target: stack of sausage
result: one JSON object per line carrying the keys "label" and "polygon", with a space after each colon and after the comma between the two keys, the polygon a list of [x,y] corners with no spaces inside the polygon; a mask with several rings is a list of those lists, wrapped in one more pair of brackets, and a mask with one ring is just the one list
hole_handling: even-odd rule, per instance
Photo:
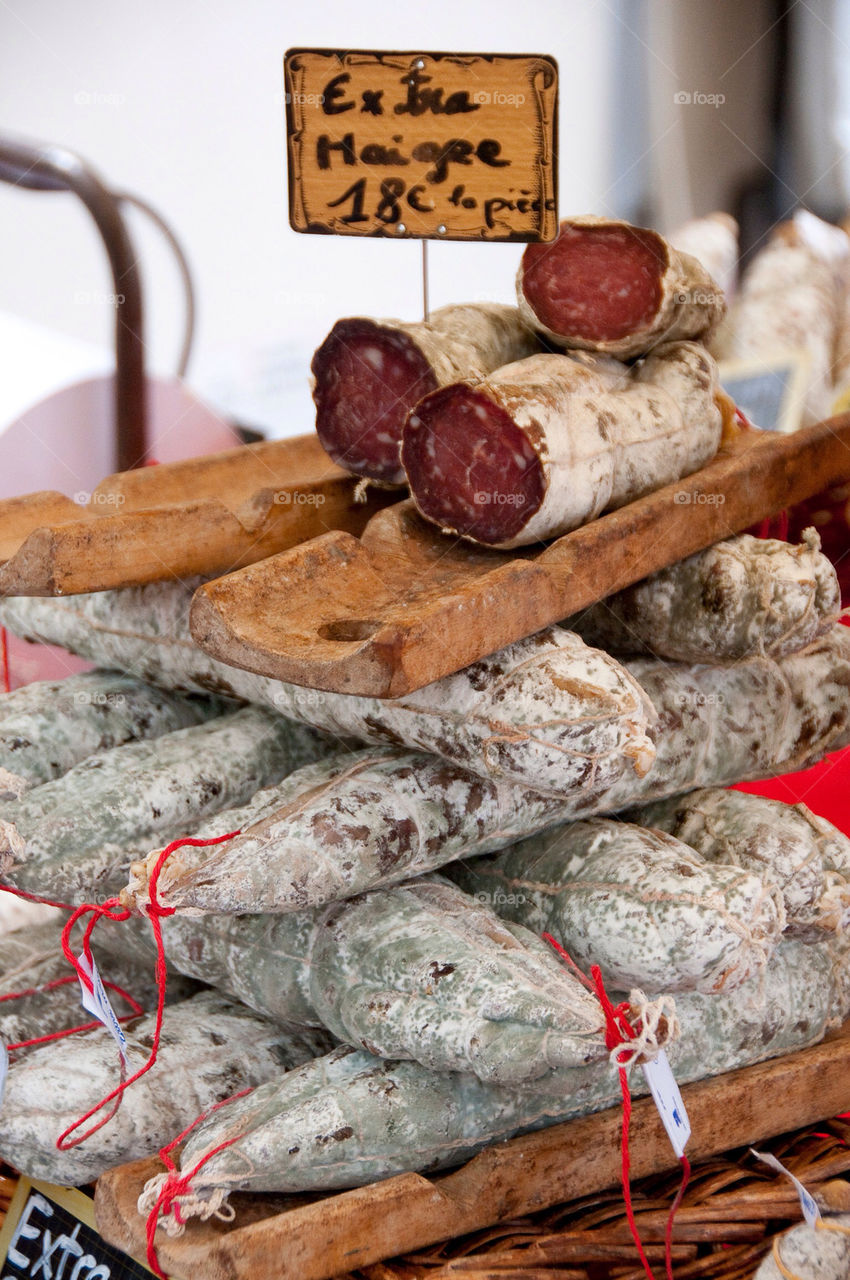
{"label": "stack of sausage", "polygon": [[[727,215],[717,214],[685,224],[667,243],[654,232],[598,217],[564,221],[556,242],[528,247],[517,278],[518,308],[488,304],[444,307],[420,325],[349,317],[336,323],[313,360],[317,431],[325,448],[339,464],[373,484],[408,484],[421,513],[444,529],[488,545],[510,548],[552,537],[702,465],[717,450],[717,420],[705,412],[716,385],[714,366],[682,339],[699,339],[717,359],[770,359],[790,353],[807,357],[803,422],[815,422],[850,406],[850,239],[844,230],[802,213],[780,226],[753,256],[726,316],[724,298],[735,290],[738,265],[737,226]],[[813,523],[840,575],[849,572],[850,490],[840,484],[791,512],[792,538]],[[567,354],[568,359],[540,353],[544,346]]]}
{"label": "stack of sausage", "polygon": [[[56,1138],[115,1085],[114,1045],[101,1029],[36,1047],[25,1043],[78,1022],[70,987],[40,993],[0,1017],[0,1036],[16,1046],[0,1116],[0,1154],[26,1173],[69,1184],[89,1181],[111,1165],[156,1151],[213,1102],[249,1089],[194,1130],[181,1156],[186,1173],[216,1147],[162,1224],[177,1233],[188,1216],[221,1213],[233,1190],[320,1190],[451,1165],[496,1139],[614,1103],[620,1095],[599,1001],[538,937],[551,932],[583,970],[599,964],[607,989],[627,1000],[640,1033],[634,1060],[665,1046],[681,1083],[815,1043],[850,1011],[850,840],[807,810],[724,790],[729,783],[803,767],[850,742],[850,631],[835,622],[840,606],[836,576],[812,533],[798,546],[739,535],[414,694],[388,701],[304,690],[215,661],[192,642],[187,620],[195,583],[170,583],[61,599],[8,599],[0,605],[0,622],[21,637],[62,646],[97,663],[100,671],[0,697],[0,874],[7,885],[75,906],[116,894],[137,918],[94,934],[102,973],[151,1009],[153,954],[147,911],[155,892],[172,977],[157,1065],[127,1093],[114,1119],[79,1146],[57,1151]],[[705,274],[650,233],[575,219],[552,246],[526,251],[523,294],[572,354],[538,354],[451,385],[436,356],[429,367],[437,385],[409,408],[400,450],[410,475],[455,472],[451,451],[428,450],[430,423],[448,421],[469,484],[529,496],[524,521],[463,530],[483,542],[542,537],[559,503],[577,521],[659,482],[668,459],[689,470],[717,447],[722,422],[712,358],[699,342],[723,310],[715,287],[693,291]],[[338,389],[368,367],[402,400],[410,348],[369,328],[352,331],[331,378],[329,421],[340,420]],[[58,974],[54,924],[6,940],[1,993],[42,986]],[[588,333],[588,284],[572,255],[591,232],[611,282],[609,304]],[[155,1020],[150,1012],[127,1027],[129,1070],[147,1061]],[[573,293],[549,286],[550,254],[563,255]],[[160,849],[183,834],[220,844],[180,848],[162,865]],[[396,430],[372,388],[381,437]],[[495,471],[473,440],[494,439]],[[470,506],[457,484],[451,524]],[[160,1193],[155,1180],[139,1204],[147,1213]]]}
{"label": "stack of sausage", "polygon": [[351,318],[337,322],[313,359],[317,430],[323,446],[339,464],[370,482],[408,486],[421,513],[440,527],[489,546],[514,547],[556,536],[702,466],[716,453],[722,430],[715,363],[698,339],[709,337],[726,310],[723,292],[695,257],[678,251],[655,232],[600,218],[586,217],[563,222],[555,242],[526,248],[517,280],[519,307],[486,304],[446,307],[419,325]]}

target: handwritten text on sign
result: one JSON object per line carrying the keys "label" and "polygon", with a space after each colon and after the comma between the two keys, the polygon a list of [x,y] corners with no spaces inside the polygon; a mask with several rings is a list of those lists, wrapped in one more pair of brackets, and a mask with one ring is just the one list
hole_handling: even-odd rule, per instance
{"label": "handwritten text on sign", "polygon": [[102,1239],[95,1226],[92,1199],[79,1190],[21,1179],[0,1234],[0,1277],[4,1280],[25,1280],[28,1276],[41,1280],[114,1280],[150,1280],[150,1270]]}
{"label": "handwritten text on sign", "polygon": [[548,56],[365,52],[293,49],[284,61],[289,163],[290,223],[299,232],[471,240],[550,240],[557,232],[556,154],[557,64]]}

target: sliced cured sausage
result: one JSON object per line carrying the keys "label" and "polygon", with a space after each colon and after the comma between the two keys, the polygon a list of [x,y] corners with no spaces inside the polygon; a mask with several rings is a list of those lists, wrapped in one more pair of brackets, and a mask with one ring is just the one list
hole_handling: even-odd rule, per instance
{"label": "sliced cured sausage", "polygon": [[698,337],[711,330],[725,312],[724,294],[699,261],[676,250],[657,232],[619,221],[589,215],[562,221],[557,239],[550,243],[530,244],[524,252],[516,283],[521,314],[559,346],[592,350],[626,359],[646,353],[660,342]]}
{"label": "sliced cured sausage", "polygon": [[421,397],[445,384],[465,378],[482,378],[498,367],[539,350],[539,343],[514,306],[489,303],[447,306],[433,313],[428,322],[412,323],[356,317],[339,320],[314,355],[312,366],[316,411],[316,429],[323,447],[338,464],[350,472],[390,486],[406,483],[398,455],[401,430],[406,415]]}
{"label": "sliced cured sausage", "polygon": [[462,382],[437,390],[418,404],[405,423],[401,455],[414,500],[422,515],[445,530],[489,546],[510,548],[558,536],[701,467],[716,453],[721,437],[721,412],[717,402],[717,369],[707,350],[695,343],[669,343],[638,365],[630,367],[605,356],[542,354],[503,367],[479,383]]}

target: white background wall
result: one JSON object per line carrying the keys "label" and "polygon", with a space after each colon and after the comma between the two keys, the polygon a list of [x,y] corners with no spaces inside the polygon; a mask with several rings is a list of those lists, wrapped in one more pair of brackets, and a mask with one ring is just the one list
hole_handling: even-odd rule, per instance
{"label": "white background wall", "polygon": [[[163,211],[187,246],[199,290],[200,321],[190,381],[204,390],[235,395],[243,411],[260,415],[276,403],[301,421],[267,422],[277,433],[309,429],[308,356],[338,316],[362,312],[417,318],[421,307],[419,244],[296,235],[288,227],[281,57],[290,45],[552,53],[559,61],[561,81],[561,209],[604,210],[612,179],[609,153],[611,81],[609,50],[617,10],[597,0],[525,0],[520,4],[429,0],[428,6],[322,0],[296,4],[277,0],[6,0],[0,8],[0,128],[71,146],[95,164],[110,184],[138,191]],[[86,213],[71,197],[34,194],[0,186],[0,307],[77,336],[109,342],[112,318],[106,305],[85,295],[111,291],[104,257]],[[518,246],[442,244],[430,246],[432,306],[483,295],[512,301]],[[166,250],[134,214],[133,225],[147,284],[149,350],[154,367],[167,370],[180,341],[180,293]]]}
{"label": "white background wall", "polygon": [[[419,244],[297,235],[288,227],[281,56],[290,45],[550,53],[560,66],[560,211],[649,216],[665,231],[681,218],[729,204],[738,183],[765,158],[764,93],[770,68],[772,8],[767,0],[438,0],[423,5],[357,0],[40,0],[2,0],[0,7],[0,129],[69,145],[92,162],[112,185],[133,189],[161,208],[187,246],[198,288],[201,317],[189,383],[277,435],[309,429],[313,413],[306,381],[310,354],[338,316],[357,312],[417,318],[421,308]],[[98,296],[111,291],[103,253],[87,214],[71,197],[26,193],[0,185],[0,308],[80,338],[109,344],[114,316]],[[478,297],[511,299],[519,246],[431,243],[431,306]],[[181,338],[181,294],[168,254],[149,227],[133,215],[132,223],[145,277],[150,364],[164,373],[172,367]],[[833,95],[825,43],[838,55],[850,21],[850,0],[819,0],[794,8],[800,111]],[[817,112],[805,131],[820,138],[826,157],[803,139],[797,154],[812,161],[797,185],[801,194],[849,171],[834,162],[833,124]],[[678,90],[724,94],[723,107],[676,105]]]}

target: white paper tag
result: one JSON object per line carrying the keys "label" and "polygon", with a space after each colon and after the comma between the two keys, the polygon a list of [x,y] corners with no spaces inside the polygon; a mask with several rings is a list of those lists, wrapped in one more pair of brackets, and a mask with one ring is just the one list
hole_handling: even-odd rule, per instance
{"label": "white paper tag", "polygon": [[760,1152],[750,1148],[753,1155],[773,1169],[786,1177],[793,1183],[799,1198],[804,1218],[810,1227],[814,1227],[821,1215],[817,1204],[812,1196],[798,1179],[772,1154]]}
{"label": "white paper tag", "polygon": [[653,1061],[641,1065],[657,1108],[677,1158],[681,1159],[690,1136],[691,1129],[686,1109],[667,1057],[662,1049]]}
{"label": "white paper tag", "polygon": [[81,968],[91,980],[94,990],[90,992],[81,980],[81,1002],[83,1007],[105,1026],[117,1044],[122,1060],[125,1066],[127,1062],[126,1038],[103,985],[96,963],[92,961],[91,968],[84,952],[80,952],[78,959]]}
{"label": "white paper tag", "polygon": [[9,1065],[8,1054],[5,1043],[0,1038],[0,1108],[2,1105]]}

